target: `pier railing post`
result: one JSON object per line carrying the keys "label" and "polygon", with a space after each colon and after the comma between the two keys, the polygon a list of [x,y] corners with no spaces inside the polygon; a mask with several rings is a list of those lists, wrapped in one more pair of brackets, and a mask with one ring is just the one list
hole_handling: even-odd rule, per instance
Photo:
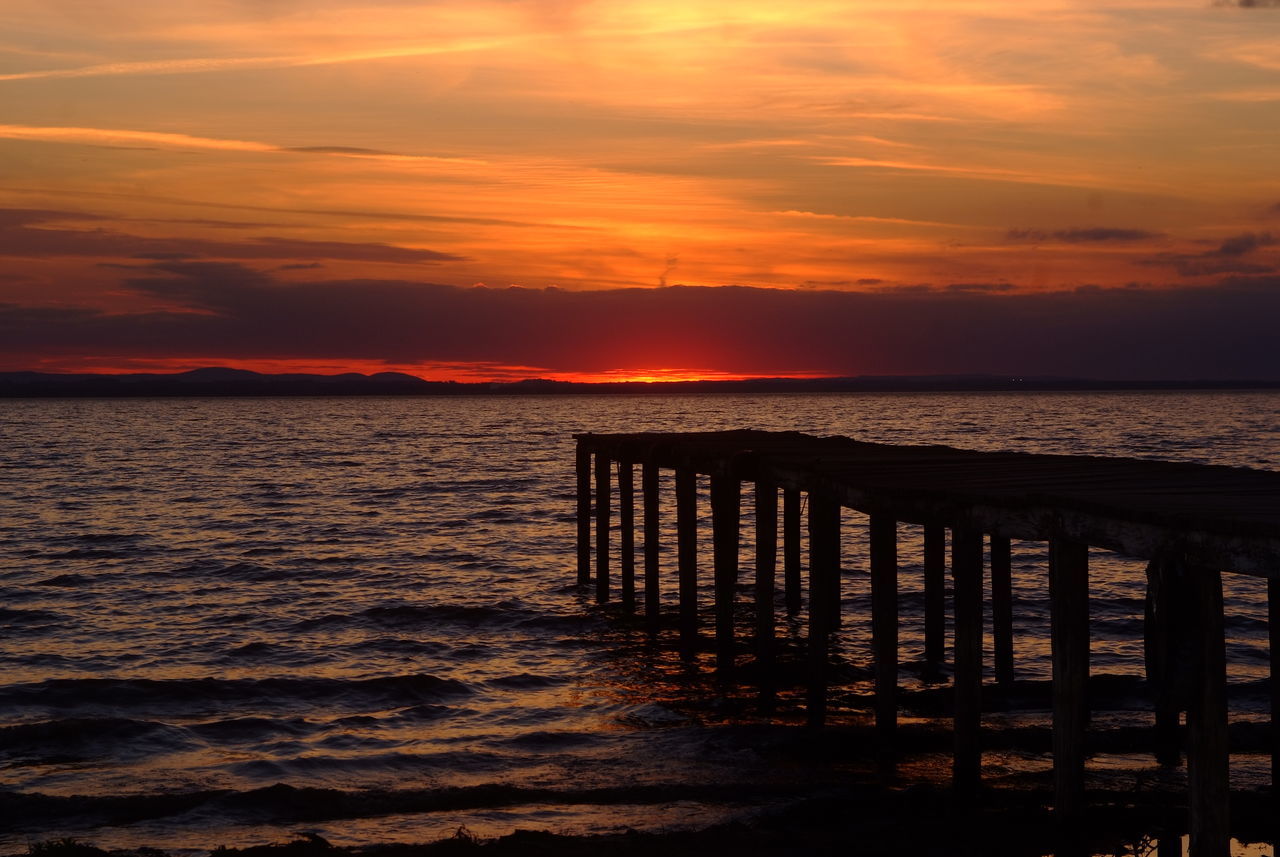
{"label": "pier railing post", "polygon": [[711,494],[713,537],[716,649],[716,669],[725,674],[732,670],[734,655],[734,599],[737,582],[740,540],[740,482],[736,475],[716,475],[711,478]]}
{"label": "pier railing post", "polygon": [[801,610],[802,573],[801,540],[801,496],[799,490],[788,488],[783,491],[783,544],[784,566],[785,607],[788,614],[794,616]]}
{"label": "pier railing post", "polygon": [[869,523],[872,614],[872,645],[874,653],[875,685],[875,710],[876,730],[883,752],[890,753],[895,737],[897,717],[897,686],[899,662],[898,617],[897,542],[896,522],[889,514],[871,514]]}
{"label": "pier railing post", "polygon": [[998,683],[1005,686],[1011,685],[1014,679],[1011,549],[1010,538],[992,533],[989,540],[991,600],[992,604],[992,628],[995,676]]}
{"label": "pier railing post", "polygon": [[756,656],[763,662],[771,661],[774,655],[775,639],[775,620],[774,607],[776,581],[778,512],[777,489],[774,483],[765,479],[757,479],[754,488],[755,516],[755,592],[756,614]]}
{"label": "pier railing post", "polygon": [[660,620],[659,560],[660,554],[659,483],[659,469],[655,462],[647,460],[643,462],[642,481],[644,528],[644,585],[646,625],[651,633],[656,633]]}
{"label": "pier railing post", "polygon": [[827,677],[832,611],[828,600],[831,594],[830,579],[838,578],[840,558],[840,506],[834,499],[811,493],[809,497],[809,525],[810,569],[808,623],[808,649],[810,672],[807,705],[809,725],[820,726],[825,722],[827,702]]}
{"label": "pier railing post", "polygon": [[635,533],[634,510],[634,488],[633,465],[630,460],[618,460],[618,474],[620,563],[620,582],[622,607],[625,613],[630,614],[635,613],[635,562],[634,541]]}
{"label": "pier railing post", "polygon": [[1230,849],[1228,713],[1226,697],[1226,669],[1223,600],[1221,573],[1215,569],[1194,567],[1187,569],[1187,580],[1195,612],[1195,654],[1192,675],[1192,690],[1187,712],[1188,747],[1187,751],[1190,818],[1190,857],[1228,857]]}
{"label": "pier railing post", "polygon": [[954,616],[954,716],[955,754],[953,762],[953,783],[958,794],[974,794],[980,784],[981,760],[980,732],[981,726],[982,662],[982,532],[970,526],[955,526],[952,531],[952,565]]}
{"label": "pier railing post", "polygon": [[697,559],[697,481],[695,471],[680,467],[676,472],[676,507],[678,586],[679,596],[679,622],[681,645],[687,654],[695,648],[698,634],[698,607],[697,594],[698,582]]}
{"label": "pier railing post", "polygon": [[925,660],[927,668],[936,671],[945,660],[945,606],[946,528],[938,523],[925,526],[924,537]]}
{"label": "pier railing post", "polygon": [[592,458],[589,448],[580,440],[576,449],[577,509],[577,581],[579,585],[588,585],[591,580],[591,510],[592,506],[591,483],[591,474]]}
{"label": "pier railing post", "polygon": [[1089,653],[1088,570],[1088,545],[1062,538],[1053,538],[1050,543],[1050,630],[1051,634],[1055,808],[1059,821],[1067,822],[1079,819],[1084,810],[1085,736],[1089,715],[1088,693]]}
{"label": "pier railing post", "polygon": [[603,452],[597,450],[595,465],[596,487],[596,599],[598,603],[608,602],[610,595],[610,532],[611,498],[610,458]]}

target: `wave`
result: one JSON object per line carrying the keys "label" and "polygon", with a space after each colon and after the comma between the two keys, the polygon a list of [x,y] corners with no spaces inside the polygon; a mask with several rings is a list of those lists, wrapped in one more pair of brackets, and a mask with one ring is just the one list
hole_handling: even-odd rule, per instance
{"label": "wave", "polygon": [[466,696],[472,690],[460,681],[424,674],[416,674],[362,679],[306,678],[223,679],[210,678],[166,680],[154,679],[55,679],[0,688],[0,707],[70,710],[84,709],[189,708],[213,705],[259,705],[286,706],[322,702],[327,705],[400,706]]}

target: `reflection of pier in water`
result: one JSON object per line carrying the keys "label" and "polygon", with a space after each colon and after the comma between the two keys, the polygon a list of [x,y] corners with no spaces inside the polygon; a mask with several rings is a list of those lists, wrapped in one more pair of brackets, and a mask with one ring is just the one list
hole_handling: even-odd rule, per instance
{"label": "reflection of pier in water", "polygon": [[[1088,546],[1107,548],[1149,561],[1145,636],[1159,761],[1179,760],[1179,714],[1185,710],[1192,857],[1228,854],[1229,760],[1222,571],[1268,577],[1270,647],[1275,654],[1280,630],[1280,474],[1194,464],[881,445],[792,433],[739,431],[685,434],[582,434],[577,436],[578,583],[592,583],[592,520],[595,524],[595,587],[599,602],[611,599],[610,528],[616,469],[620,596],[624,610],[637,609],[633,465],[642,465],[643,609],[652,629],[659,623],[659,470],[674,469],[680,636],[686,646],[697,638],[697,476],[709,476],[714,552],[716,666],[727,671],[734,661],[733,600],[739,572],[740,485],[751,482],[755,498],[756,655],[766,663],[774,654],[775,576],[778,564],[778,500],[781,493],[783,591],[790,613],[800,606],[802,585],[801,497],[808,498],[808,649],[811,666],[807,716],[814,725],[824,721],[829,637],[840,618],[840,509],[850,508],[869,515],[872,643],[875,681],[875,722],[880,746],[892,749],[897,719],[898,641],[897,522],[924,527],[925,659],[935,665],[944,660],[946,533],[950,529],[954,632],[952,705],[954,734],[953,781],[958,793],[971,793],[980,783],[983,656],[983,533],[988,534],[994,671],[998,684],[1011,684],[1014,673],[1010,557],[1010,538],[1048,542],[1055,813],[1068,823],[1084,813],[1089,659]],[[1277,658],[1271,657],[1272,727],[1270,741],[1273,783],[1280,782]]]}

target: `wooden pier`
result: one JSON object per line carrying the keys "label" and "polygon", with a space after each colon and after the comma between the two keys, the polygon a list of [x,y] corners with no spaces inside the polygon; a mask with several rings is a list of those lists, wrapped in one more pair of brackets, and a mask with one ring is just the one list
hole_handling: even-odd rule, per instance
{"label": "wooden pier", "polygon": [[1270,619],[1272,784],[1280,785],[1280,692],[1276,653],[1280,632],[1280,473],[1195,464],[884,445],[788,432],[733,431],[683,434],[577,434],[578,582],[594,586],[599,602],[613,598],[611,527],[616,486],[622,609],[636,610],[634,467],[642,467],[643,613],[652,630],[659,622],[659,546],[659,470],[674,470],[680,638],[689,646],[698,636],[698,476],[709,477],[713,548],[716,668],[730,671],[735,654],[734,597],[739,577],[740,499],[744,482],[755,496],[755,650],[762,660],[772,655],[780,516],[783,602],[794,613],[803,598],[802,501],[807,500],[809,721],[820,725],[825,717],[828,640],[840,621],[841,508],[868,514],[871,616],[877,744],[892,753],[898,710],[898,522],[924,527],[925,658],[940,664],[944,656],[946,541],[950,531],[953,639],[952,663],[953,783],[958,795],[973,795],[980,783],[983,661],[984,535],[988,546],[995,679],[1006,684],[1014,677],[1010,539],[1048,543],[1055,814],[1069,824],[1085,813],[1085,735],[1089,717],[1089,546],[1149,560],[1145,633],[1160,761],[1177,760],[1179,714],[1186,712],[1191,857],[1225,857],[1229,852],[1229,764],[1222,572],[1267,577]]}

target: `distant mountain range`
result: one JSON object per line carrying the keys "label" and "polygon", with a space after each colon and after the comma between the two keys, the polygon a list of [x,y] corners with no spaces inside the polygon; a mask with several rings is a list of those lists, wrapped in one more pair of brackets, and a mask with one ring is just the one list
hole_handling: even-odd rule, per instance
{"label": "distant mountain range", "polygon": [[1230,389],[1280,389],[1280,381],[1191,380],[1187,381],[1109,380],[1054,377],[1014,377],[985,375],[879,376],[816,378],[765,378],[738,380],[584,383],[535,379],[512,382],[454,382],[428,381],[403,373],[317,375],[313,374],[266,374],[230,368],[205,368],[174,374],[67,374],[28,372],[0,373],[0,397],[316,396],[494,395],[706,393],[739,393],[905,392]]}

